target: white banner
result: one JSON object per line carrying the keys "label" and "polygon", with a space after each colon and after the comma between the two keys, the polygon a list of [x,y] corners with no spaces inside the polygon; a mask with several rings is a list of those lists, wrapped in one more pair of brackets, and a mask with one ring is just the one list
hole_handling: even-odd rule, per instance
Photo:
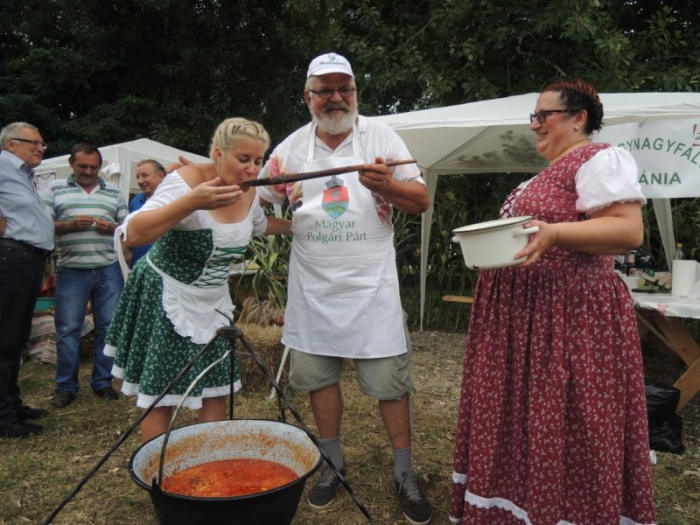
{"label": "white banner", "polygon": [[663,198],[696,197],[700,196],[700,119],[676,119],[667,120],[648,121],[641,123],[620,124],[603,128],[595,140],[599,142],[606,142],[625,149],[631,152],[639,166],[639,181],[646,198]]}

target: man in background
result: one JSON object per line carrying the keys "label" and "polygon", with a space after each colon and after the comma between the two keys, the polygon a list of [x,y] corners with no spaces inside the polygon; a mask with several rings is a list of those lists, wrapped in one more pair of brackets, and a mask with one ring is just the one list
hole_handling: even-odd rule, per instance
{"label": "man in background", "polygon": [[87,301],[91,300],[94,322],[94,354],[90,386],[96,394],[106,400],[117,400],[118,395],[111,385],[112,377],[111,371],[113,359],[104,355],[104,339],[123,286],[123,279],[114,248],[114,231],[128,214],[125,199],[117,187],[104,181],[98,174],[102,164],[102,155],[92,144],[81,143],[73,147],[69,159],[73,174],[66,179],[52,182],[43,195],[44,204],[53,217],[56,232],[58,252],[55,313],[57,354],[56,383],[53,405],[59,408],[69,406],[76,397],[79,389],[78,376],[80,362],[79,340],[86,313]]}
{"label": "man in background", "polygon": [[[156,189],[166,176],[166,169],[157,161],[152,159],[149,159],[138,162],[136,169],[136,180],[142,192],[133,198],[129,204],[129,212],[131,213],[140,209],[145,203],[154,193]],[[135,265],[138,260],[146,254],[152,245],[150,244],[130,249],[123,247],[127,264],[131,266]]]}
{"label": "man in background", "polygon": [[25,122],[15,122],[4,127],[0,133],[0,230],[0,437],[24,437],[42,432],[43,427],[26,421],[46,416],[47,410],[32,408],[23,404],[18,384],[21,354],[29,338],[34,307],[39,295],[48,258],[54,246],[54,227],[50,216],[42,205],[41,199],[33,183],[35,169],[42,161],[46,146],[37,128]]}

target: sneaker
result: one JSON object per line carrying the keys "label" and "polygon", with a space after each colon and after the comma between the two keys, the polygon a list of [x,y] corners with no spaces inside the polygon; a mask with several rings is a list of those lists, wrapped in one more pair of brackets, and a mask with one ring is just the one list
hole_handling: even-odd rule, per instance
{"label": "sneaker", "polygon": [[113,386],[109,386],[94,392],[97,395],[105,400],[111,401],[119,399],[119,394],[111,387]]}
{"label": "sneaker", "polygon": [[[319,481],[312,487],[309,493],[308,500],[310,507],[317,510],[323,509],[331,504],[337,496],[337,491],[340,484],[340,479],[332,467],[327,464],[323,467]],[[345,476],[345,468],[339,470],[344,478]]]}
{"label": "sneaker", "polygon": [[411,525],[426,525],[430,522],[432,513],[430,505],[420,488],[417,476],[413,471],[404,472],[401,482],[396,482],[400,503],[406,519]]}
{"label": "sneaker", "polygon": [[53,400],[53,405],[58,408],[63,408],[69,406],[73,401],[76,397],[76,395],[69,391],[65,390],[61,391],[55,393]]}
{"label": "sneaker", "polygon": [[26,405],[22,405],[16,412],[18,420],[22,421],[32,419],[38,419],[44,417],[48,415],[48,410],[39,408],[32,408]]}
{"label": "sneaker", "polygon": [[5,422],[0,423],[0,437],[25,438],[34,435],[39,434],[43,431],[43,427],[40,425],[29,423],[22,421],[17,420],[13,421]]}

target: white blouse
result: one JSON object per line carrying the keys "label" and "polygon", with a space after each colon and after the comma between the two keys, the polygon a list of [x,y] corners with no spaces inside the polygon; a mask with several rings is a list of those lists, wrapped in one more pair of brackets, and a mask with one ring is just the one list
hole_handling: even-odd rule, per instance
{"label": "white blouse", "polygon": [[[146,260],[153,270],[160,275],[163,280],[162,306],[177,333],[197,344],[205,344],[215,336],[218,329],[229,322],[226,316],[212,314],[218,310],[232,319],[234,308],[226,281],[216,286],[197,286],[198,282],[203,280],[205,273],[194,283],[182,283],[171,277],[155,266],[147,255]],[[176,224],[173,228],[187,231],[211,229],[214,246],[214,257],[218,247],[246,246],[250,240],[251,234],[255,236],[265,234],[267,221],[256,194],[246,218],[239,222],[227,224],[217,222],[207,210],[197,210]],[[129,220],[138,213],[163,207],[191,191],[190,187],[176,171],[165,177],[152,196],[141,209],[131,213],[117,230],[115,238],[115,247],[120,250],[119,236],[126,237]]]}
{"label": "white blouse", "polygon": [[[259,204],[259,200],[256,196],[253,201],[247,217],[243,221],[229,224],[216,222],[208,210],[197,210],[176,224],[173,229],[189,231],[204,229],[212,229],[214,244],[218,246],[230,246],[238,243],[247,244],[248,239],[239,239],[241,233],[241,223],[252,219],[252,236],[258,236],[263,235],[267,227],[267,221],[263,210]],[[150,199],[146,201],[143,207],[128,215],[122,226],[123,238],[126,239],[128,232],[128,222],[132,217],[141,212],[160,208],[187,194],[193,190],[175,170],[163,179]]]}
{"label": "white blouse", "polygon": [[576,174],[576,189],[578,196],[576,203],[576,209],[580,212],[589,213],[603,208],[617,202],[639,202],[644,205],[646,201],[638,180],[638,168],[633,157],[627,150],[617,147],[611,147],[600,151],[587,162],[581,166]]}

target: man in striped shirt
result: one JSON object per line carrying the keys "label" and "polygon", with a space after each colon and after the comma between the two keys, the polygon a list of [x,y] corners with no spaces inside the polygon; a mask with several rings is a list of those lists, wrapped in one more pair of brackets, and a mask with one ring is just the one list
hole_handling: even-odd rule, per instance
{"label": "man in striped shirt", "polygon": [[79,389],[78,374],[80,361],[79,340],[86,312],[87,302],[91,299],[94,322],[94,354],[90,386],[97,395],[107,400],[114,400],[119,397],[112,387],[112,358],[104,356],[104,339],[123,286],[123,279],[114,248],[114,231],[128,213],[125,199],[117,187],[104,181],[98,174],[102,164],[102,155],[92,144],[81,143],[73,147],[69,159],[73,174],[66,179],[52,182],[43,195],[44,204],[52,215],[56,232],[56,245],[58,253],[55,314],[57,353],[56,386],[53,404],[58,408],[68,406],[76,397]]}

